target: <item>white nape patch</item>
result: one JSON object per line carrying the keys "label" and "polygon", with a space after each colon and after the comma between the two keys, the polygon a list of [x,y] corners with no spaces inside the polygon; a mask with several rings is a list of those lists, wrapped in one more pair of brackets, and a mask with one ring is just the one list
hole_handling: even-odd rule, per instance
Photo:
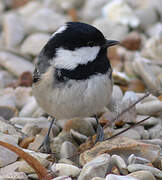
{"label": "white nape patch", "polygon": [[92,47],[84,47],[78,48],[74,50],[69,50],[61,48],[58,48],[56,52],[56,56],[53,60],[51,64],[52,64],[57,68],[62,68],[70,70],[74,69],[80,64],[87,64],[88,62],[92,62],[97,56],[100,49],[100,47],[99,46],[96,46]]}
{"label": "white nape patch", "polygon": [[55,36],[56,34],[64,32],[67,28],[67,25],[64,25],[60,27],[57,31],[52,34],[51,38]]}

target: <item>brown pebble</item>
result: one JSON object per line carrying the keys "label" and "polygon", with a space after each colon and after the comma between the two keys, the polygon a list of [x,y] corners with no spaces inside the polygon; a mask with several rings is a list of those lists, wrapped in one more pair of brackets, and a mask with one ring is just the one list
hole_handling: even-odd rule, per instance
{"label": "brown pebble", "polygon": [[28,87],[32,85],[32,76],[31,72],[25,72],[23,73],[19,76],[18,83],[19,86],[23,86]]}
{"label": "brown pebble", "polygon": [[130,33],[129,33],[125,39],[121,41],[121,45],[128,49],[129,50],[139,50],[141,46],[141,38],[140,34],[134,31]]}
{"label": "brown pebble", "polygon": [[19,144],[19,146],[26,149],[27,147],[28,149],[29,144],[33,142],[35,139],[33,136],[29,136],[31,137],[27,137],[22,140]]}

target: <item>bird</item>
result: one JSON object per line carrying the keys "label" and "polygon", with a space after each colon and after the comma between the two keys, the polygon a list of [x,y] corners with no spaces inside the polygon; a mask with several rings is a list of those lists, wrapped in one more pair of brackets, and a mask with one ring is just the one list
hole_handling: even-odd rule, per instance
{"label": "bird", "polygon": [[[32,87],[33,93],[40,107],[53,118],[45,138],[41,146],[44,152],[51,152],[49,135],[52,125],[56,119],[70,119],[76,117],[89,117],[95,115],[103,109],[108,103],[111,97],[113,85],[112,74],[112,68],[107,55],[107,48],[119,43],[119,41],[113,40],[108,40],[104,37],[103,33],[94,26],[81,22],[67,22],[51,35],[48,41],[42,49],[38,57],[37,63],[35,65],[35,69],[33,73],[33,83]],[[97,136],[96,141],[103,141],[103,130],[96,117],[97,125]]]}

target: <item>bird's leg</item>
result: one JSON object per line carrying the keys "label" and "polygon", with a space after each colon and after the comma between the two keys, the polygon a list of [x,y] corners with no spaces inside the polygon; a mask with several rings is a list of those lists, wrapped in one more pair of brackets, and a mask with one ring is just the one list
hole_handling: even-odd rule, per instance
{"label": "bird's leg", "polygon": [[100,142],[102,142],[104,139],[104,133],[103,129],[98,120],[98,118],[99,117],[95,116],[97,124],[97,133],[95,143]]}
{"label": "bird's leg", "polygon": [[52,126],[55,120],[55,118],[52,118],[52,120],[48,129],[48,131],[42,143],[39,148],[39,150],[41,150],[43,152],[47,153],[51,153],[50,142],[50,137],[49,137]]}

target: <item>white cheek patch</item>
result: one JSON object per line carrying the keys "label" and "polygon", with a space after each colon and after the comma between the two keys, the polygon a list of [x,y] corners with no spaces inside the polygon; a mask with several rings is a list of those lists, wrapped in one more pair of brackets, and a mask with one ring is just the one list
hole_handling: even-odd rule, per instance
{"label": "white cheek patch", "polygon": [[60,27],[56,32],[52,34],[51,38],[53,38],[56,34],[64,32],[67,28],[67,25],[64,25]]}
{"label": "white cheek patch", "polygon": [[56,57],[52,60],[51,64],[52,64],[57,68],[62,68],[70,70],[74,69],[80,64],[87,64],[88,62],[92,62],[97,56],[100,49],[100,47],[99,46],[95,46],[93,47],[83,47],[76,49],[72,51],[73,50],[67,50],[62,48],[58,48],[56,51]]}

